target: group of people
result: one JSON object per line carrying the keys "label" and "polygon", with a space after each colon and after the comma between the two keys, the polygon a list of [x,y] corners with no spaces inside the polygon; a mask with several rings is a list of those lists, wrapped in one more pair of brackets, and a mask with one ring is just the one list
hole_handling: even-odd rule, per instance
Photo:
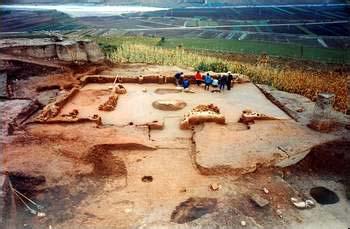
{"label": "group of people", "polygon": [[[203,76],[198,70],[194,76],[194,80],[199,87],[203,82],[205,86],[205,90],[210,90],[210,86],[220,91],[224,91],[227,86],[227,90],[231,90],[232,86],[232,81],[233,83],[234,78],[231,72],[227,72],[227,74],[219,74],[217,78],[213,78],[210,74],[211,73],[207,73]],[[177,86],[181,86],[185,89],[188,89],[190,86],[190,78],[188,77],[184,77],[184,76],[183,72],[179,72],[175,74],[175,81]]]}

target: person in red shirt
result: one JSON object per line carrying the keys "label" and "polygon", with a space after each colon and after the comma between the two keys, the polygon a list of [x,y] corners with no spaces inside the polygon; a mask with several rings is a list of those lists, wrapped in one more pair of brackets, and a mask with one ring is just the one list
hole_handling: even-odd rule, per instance
{"label": "person in red shirt", "polygon": [[201,74],[198,70],[195,75],[195,80],[198,86],[200,86],[203,81],[203,79]]}

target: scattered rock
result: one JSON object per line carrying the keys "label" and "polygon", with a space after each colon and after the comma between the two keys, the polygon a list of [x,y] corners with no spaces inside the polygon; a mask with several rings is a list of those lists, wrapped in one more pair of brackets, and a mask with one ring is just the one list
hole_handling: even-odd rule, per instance
{"label": "scattered rock", "polygon": [[39,217],[45,217],[47,215],[43,212],[38,212],[37,215]]}
{"label": "scattered rock", "polygon": [[252,194],[250,197],[251,200],[258,206],[262,208],[263,208],[268,205],[269,205],[269,201],[261,197],[260,195],[256,194]]}
{"label": "scattered rock", "polygon": [[115,88],[115,93],[118,94],[126,94],[127,92],[126,88],[124,86],[120,84],[118,84]]}
{"label": "scattered rock", "polygon": [[304,201],[297,198],[292,197],[291,200],[291,201],[296,208],[301,209],[306,209],[311,208],[315,206],[315,203],[311,200],[306,200]]}
{"label": "scattered rock", "polygon": [[210,189],[213,191],[217,191],[221,189],[221,185],[217,184],[218,183],[214,183],[210,185]]}
{"label": "scattered rock", "polygon": [[263,189],[264,193],[268,194],[269,192],[269,191],[265,186]]}
{"label": "scattered rock", "polygon": [[72,111],[67,114],[63,114],[60,116],[65,117],[76,118],[78,116],[79,112],[77,109],[73,109]]}
{"label": "scattered rock", "polygon": [[243,109],[239,122],[246,124],[250,124],[255,122],[255,120],[278,120],[277,118],[265,115],[265,114],[254,112],[248,109],[244,110]]}
{"label": "scattered rock", "polygon": [[46,121],[49,119],[56,117],[59,113],[64,105],[68,102],[79,92],[79,88],[75,87],[68,92],[61,95],[57,97],[55,101],[47,105],[42,111],[39,116],[36,117],[36,120],[39,121]]}
{"label": "scattered rock", "polygon": [[115,94],[111,95],[105,103],[100,105],[98,109],[102,111],[113,111],[117,105],[118,98],[118,94]]}
{"label": "scattered rock", "polygon": [[277,208],[276,213],[281,219],[283,216],[283,212],[279,209],[278,210]]}

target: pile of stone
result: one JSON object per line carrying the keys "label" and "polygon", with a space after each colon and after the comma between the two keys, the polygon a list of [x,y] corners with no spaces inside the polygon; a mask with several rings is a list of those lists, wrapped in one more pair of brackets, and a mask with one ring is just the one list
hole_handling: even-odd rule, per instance
{"label": "pile of stone", "polygon": [[56,101],[47,105],[43,110],[39,116],[38,117],[37,116],[35,121],[46,121],[57,116],[61,110],[64,106],[68,102],[79,92],[79,88],[77,88],[75,87],[67,93],[64,94],[57,97]]}
{"label": "pile of stone", "polygon": [[100,105],[99,108],[99,110],[104,111],[113,111],[117,105],[118,97],[119,97],[118,94],[115,94],[111,95],[105,103]]}
{"label": "pile of stone", "polygon": [[254,120],[276,120],[278,119],[264,114],[255,112],[251,110],[247,109],[248,110],[243,110],[242,114],[239,121],[239,122],[249,125],[247,124],[252,124],[256,121]]}
{"label": "pile of stone", "polygon": [[220,124],[225,124],[225,118],[220,112],[219,108],[212,104],[208,104],[210,105],[200,105],[194,108],[187,114],[185,116],[183,120],[180,125],[181,130],[182,129],[190,129],[192,125],[196,125],[207,122],[214,122]]}
{"label": "pile of stone", "polygon": [[119,84],[115,87],[114,92],[117,94],[126,94],[127,92],[126,88],[122,85],[120,84]]}
{"label": "pile of stone", "polygon": [[99,108],[99,110],[104,111],[113,111],[117,105],[118,99],[120,94],[126,94],[127,92],[127,91],[123,85],[119,84],[115,86],[113,86],[112,93],[112,94],[105,103],[100,105]]}

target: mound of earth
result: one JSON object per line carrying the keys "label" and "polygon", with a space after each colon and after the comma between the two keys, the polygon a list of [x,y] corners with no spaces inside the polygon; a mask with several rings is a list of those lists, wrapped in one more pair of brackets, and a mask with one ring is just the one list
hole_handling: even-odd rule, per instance
{"label": "mound of earth", "polygon": [[183,101],[179,100],[157,100],[152,103],[152,106],[157,109],[167,111],[175,111],[183,109],[187,104]]}
{"label": "mound of earth", "polygon": [[181,122],[180,127],[182,129],[189,129],[191,126],[196,125],[207,122],[214,122],[220,124],[225,124],[225,116],[222,115],[218,107],[213,105],[214,104],[210,104],[208,105],[199,105],[191,110],[188,114],[186,114],[183,121]]}

